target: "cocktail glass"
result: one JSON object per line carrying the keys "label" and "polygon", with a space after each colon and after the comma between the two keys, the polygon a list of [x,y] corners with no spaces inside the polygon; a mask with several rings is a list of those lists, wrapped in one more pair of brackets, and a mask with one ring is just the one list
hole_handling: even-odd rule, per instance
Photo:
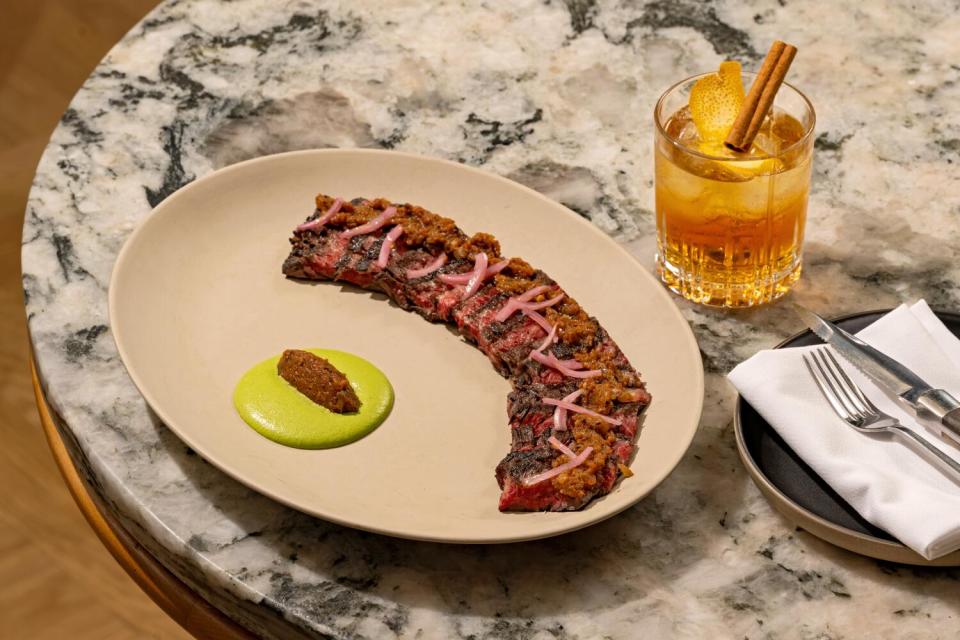
{"label": "cocktail glass", "polygon": [[[687,107],[692,86],[705,74],[681,81],[665,92],[655,107],[655,173],[658,244],[657,262],[659,275],[666,286],[687,299],[705,305],[725,307],[748,307],[774,300],[785,294],[799,279],[802,266],[802,252],[811,170],[815,113],[810,101],[794,87],[784,82],[749,153],[730,152],[721,143],[701,141]],[[744,84],[751,82],[755,74],[743,73]]]}

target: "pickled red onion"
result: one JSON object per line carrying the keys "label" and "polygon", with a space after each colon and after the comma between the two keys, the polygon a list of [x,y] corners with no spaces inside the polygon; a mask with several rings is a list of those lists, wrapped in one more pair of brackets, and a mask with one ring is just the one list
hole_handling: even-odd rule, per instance
{"label": "pickled red onion", "polygon": [[422,277],[434,272],[444,265],[447,261],[447,255],[442,253],[427,265],[421,268],[408,270],[406,274],[407,279],[413,279]]}
{"label": "pickled red onion", "polygon": [[450,285],[463,285],[468,282],[472,271],[465,274],[441,274],[438,278],[440,281]]}
{"label": "pickled red onion", "polygon": [[[456,274],[444,274],[441,278],[442,281],[448,284],[454,285],[463,284],[467,284],[472,274],[472,270],[471,272]],[[501,271],[507,266],[508,262],[505,260],[493,266],[487,268],[483,278],[485,280]]]}
{"label": "pickled red onion", "polygon": [[519,303],[523,305],[522,309],[530,311],[537,311],[541,309],[547,308],[556,304],[566,296],[562,293],[554,297],[544,301],[536,303],[529,302]]}
{"label": "pickled red onion", "polygon": [[489,259],[486,253],[480,252],[474,256],[475,261],[475,265],[462,299],[467,299],[473,295],[478,291],[484,280],[486,273]]}
{"label": "pickled red onion", "polygon": [[541,293],[550,289],[550,286],[543,285],[532,288],[520,296],[512,297],[508,300],[506,304],[494,317],[495,321],[502,322],[509,318],[514,312],[520,308],[518,303],[527,302]]}
{"label": "pickled red onion", "polygon": [[547,321],[543,316],[536,311],[523,310],[523,314],[527,317],[536,322],[545,332],[549,333],[552,329],[551,325]]}
{"label": "pickled red onion", "polygon": [[297,226],[295,230],[302,231],[317,228],[322,226],[328,222],[340,209],[344,201],[340,198],[336,198],[328,210],[323,215],[312,221],[306,222]]}
{"label": "pickled red onion", "polygon": [[581,378],[592,378],[602,374],[602,370],[580,370],[574,369],[560,361],[552,354],[545,355],[535,350],[530,353],[529,358],[555,369],[568,377]]}
{"label": "pickled red onion", "polygon": [[610,424],[617,426],[622,425],[622,420],[611,418],[576,404],[563,400],[558,400],[551,398],[542,398],[543,403],[551,406],[560,407],[570,411],[587,415],[598,418]]}
{"label": "pickled red onion", "polygon": [[348,230],[341,233],[341,237],[346,238],[351,238],[358,235],[367,234],[377,230],[386,224],[391,218],[397,214],[397,209],[392,206],[388,207],[380,214],[366,223]]}
{"label": "pickled red onion", "polygon": [[494,317],[497,322],[504,322],[517,311],[536,311],[557,304],[566,295],[561,293],[553,298],[542,302],[536,303],[528,302],[542,291],[535,291],[538,289],[547,289],[550,287],[537,287],[520,296],[510,298]]}
{"label": "pickled red onion", "polygon": [[572,460],[546,471],[527,478],[521,482],[526,486],[531,486],[552,478],[559,475],[564,472],[583,464],[593,451],[593,447],[588,446]]}
{"label": "pickled red onion", "polygon": [[[559,406],[555,409],[553,417],[554,430],[558,431],[567,430],[567,410]],[[583,392],[582,390],[578,390],[561,399],[564,401],[572,403],[581,396]]]}
{"label": "pickled red onion", "polygon": [[551,436],[548,440],[548,443],[556,449],[565,455],[571,460],[575,458],[576,454],[566,445],[558,440],[555,436]]}
{"label": "pickled red onion", "polygon": [[386,267],[388,262],[391,249],[398,238],[403,234],[403,226],[397,225],[387,234],[381,246],[377,262],[376,263],[381,269]]}
{"label": "pickled red onion", "polygon": [[561,407],[557,407],[554,412],[553,419],[554,431],[562,431],[567,429],[567,411]]}
{"label": "pickled red onion", "polygon": [[538,346],[536,350],[541,352],[549,345],[555,340],[557,333],[558,325],[553,325],[544,341]]}
{"label": "pickled red onion", "polygon": [[497,313],[494,317],[494,320],[498,322],[503,322],[513,315],[516,311],[520,309],[520,303],[517,298],[511,297],[501,309]]}
{"label": "pickled red onion", "polygon": [[538,295],[550,289],[552,287],[548,285],[540,285],[529,290],[521,295],[516,297],[517,301],[522,302],[527,302],[531,300]]}
{"label": "pickled red onion", "polygon": [[486,277],[488,278],[498,273],[507,267],[510,261],[505,259],[500,262],[492,266],[488,267],[485,278]]}

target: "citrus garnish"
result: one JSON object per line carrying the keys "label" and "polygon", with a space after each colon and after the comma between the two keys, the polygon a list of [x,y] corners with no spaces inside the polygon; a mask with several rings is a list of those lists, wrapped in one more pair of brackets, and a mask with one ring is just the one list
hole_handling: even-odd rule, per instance
{"label": "citrus garnish", "polygon": [[697,81],[691,89],[689,104],[691,115],[702,141],[722,143],[733,124],[740,110],[745,95],[741,77],[741,65],[734,61],[721,62],[718,72],[704,77]]}

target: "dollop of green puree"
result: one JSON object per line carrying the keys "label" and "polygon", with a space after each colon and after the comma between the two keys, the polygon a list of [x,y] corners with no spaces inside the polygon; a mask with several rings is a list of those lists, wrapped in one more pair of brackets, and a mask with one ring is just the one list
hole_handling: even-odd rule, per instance
{"label": "dollop of green puree", "polygon": [[245,373],[236,387],[232,401],[243,420],[263,436],[286,446],[307,449],[316,449],[338,447],[355,441],[371,432],[385,420],[393,407],[394,393],[388,378],[371,363],[355,355],[337,350],[317,349],[305,349],[313,354],[325,358],[346,376],[361,402],[359,411],[352,414],[337,414],[317,404],[301,393],[277,373],[279,355],[260,362]]}

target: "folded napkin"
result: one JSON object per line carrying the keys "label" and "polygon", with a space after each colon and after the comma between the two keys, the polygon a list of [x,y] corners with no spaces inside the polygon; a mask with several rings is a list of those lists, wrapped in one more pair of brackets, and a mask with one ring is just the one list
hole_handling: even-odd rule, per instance
{"label": "folded napkin", "polygon": [[[868,521],[885,530],[927,559],[934,559],[960,548],[960,486],[898,441],[859,433],[841,421],[824,399],[800,358],[809,347],[761,351],[735,368],[728,376],[741,395],[764,417],[802,459]],[[960,341],[939,321],[923,300],[911,306],[900,306],[858,334],[860,338],[904,364],[935,387],[943,388],[960,397]],[[956,460],[960,460],[960,450],[944,441],[917,420],[908,407],[889,397],[859,371],[838,357],[846,373],[881,410],[895,417]]]}

